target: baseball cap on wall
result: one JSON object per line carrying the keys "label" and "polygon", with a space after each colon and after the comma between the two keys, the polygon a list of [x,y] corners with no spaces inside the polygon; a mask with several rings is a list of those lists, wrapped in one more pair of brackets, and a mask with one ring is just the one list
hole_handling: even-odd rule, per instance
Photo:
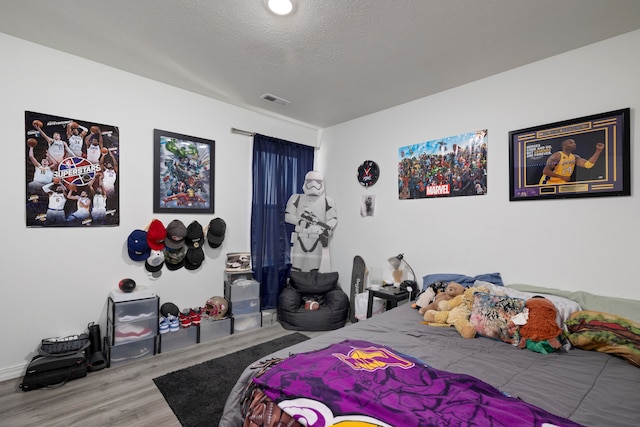
{"label": "baseball cap on wall", "polygon": [[183,223],[177,219],[173,219],[166,228],[166,236],[164,240],[164,245],[172,249],[178,249],[185,245],[185,238],[187,234],[187,229]]}
{"label": "baseball cap on wall", "polygon": [[224,220],[220,218],[216,218],[210,221],[207,232],[207,239],[209,244],[211,248],[216,248],[220,246],[224,240],[226,231],[226,224]]}
{"label": "baseball cap on wall", "polygon": [[168,269],[173,271],[179,269],[183,267],[185,263],[185,259],[188,247],[184,246],[179,249],[175,249],[166,248],[164,249],[165,265]]}
{"label": "baseball cap on wall", "polygon": [[204,234],[203,229],[199,222],[193,221],[188,227],[186,241],[188,248],[185,260],[185,268],[189,270],[194,270],[199,268],[204,260],[205,256],[202,245],[204,242]]}
{"label": "baseball cap on wall", "polygon": [[199,248],[203,245],[204,235],[203,229],[199,222],[194,220],[187,228],[186,237],[186,242],[189,247],[194,248]]}
{"label": "baseball cap on wall", "polygon": [[164,252],[161,250],[151,250],[149,257],[145,260],[145,266],[146,270],[150,272],[156,272],[162,269],[165,262]]}
{"label": "baseball cap on wall", "polygon": [[128,253],[130,258],[135,261],[143,261],[149,256],[150,250],[147,241],[147,232],[143,230],[137,229],[132,231],[128,237],[127,242]]}
{"label": "baseball cap on wall", "polygon": [[160,220],[153,219],[148,228],[147,233],[147,242],[150,248],[154,250],[162,250],[165,246],[164,242],[166,235],[166,230],[163,224]]}
{"label": "baseball cap on wall", "polygon": [[197,248],[189,247],[186,254],[185,258],[184,263],[185,268],[189,270],[195,270],[199,268],[204,260],[205,256],[204,255],[204,251],[201,246]]}

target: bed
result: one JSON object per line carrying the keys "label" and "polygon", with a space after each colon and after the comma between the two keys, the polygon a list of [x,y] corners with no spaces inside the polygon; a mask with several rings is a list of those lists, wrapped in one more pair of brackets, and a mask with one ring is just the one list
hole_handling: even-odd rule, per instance
{"label": "bed", "polygon": [[[406,359],[421,362],[433,370],[424,374],[434,383],[432,372],[457,375],[468,382],[470,378],[492,386],[517,404],[526,404],[526,408],[515,406],[515,411],[538,410],[550,417],[546,421],[549,425],[622,426],[640,426],[640,369],[627,359],[600,351],[582,350],[574,346],[546,354],[516,347],[502,341],[481,336],[470,339],[462,338],[454,328],[428,326],[421,323],[422,316],[408,303],[394,309],[340,329],[322,335],[267,356],[257,363],[273,359],[283,359],[293,361],[297,358],[316,353],[327,347],[355,343],[373,343],[383,350],[390,349]],[[569,292],[523,285],[512,285],[504,288],[520,295],[540,294],[576,303],[580,313],[597,312],[614,313],[638,323],[640,314],[640,301],[629,301],[617,298],[607,298],[581,292]],[[244,371],[227,400],[220,427],[243,426],[242,402],[246,399],[247,387],[259,371],[250,365]],[[441,425],[429,417],[414,418],[415,424],[403,422],[402,427],[409,425]],[[500,407],[481,396],[483,408]],[[358,425],[399,425],[392,423],[378,423],[374,421]],[[511,425],[508,420],[498,418],[494,424]],[[565,317],[576,313],[575,307],[572,313],[562,313]],[[467,415],[472,421],[476,415]],[[461,422],[455,425],[472,425]],[[491,425],[487,422],[475,425]],[[398,405],[404,405],[403,399]]]}

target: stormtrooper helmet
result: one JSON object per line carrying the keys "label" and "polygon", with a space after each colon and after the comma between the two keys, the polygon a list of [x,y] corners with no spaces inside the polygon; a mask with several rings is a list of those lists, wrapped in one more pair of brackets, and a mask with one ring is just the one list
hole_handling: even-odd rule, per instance
{"label": "stormtrooper helmet", "polygon": [[305,180],[303,188],[304,193],[308,195],[318,196],[324,193],[324,181],[323,177],[319,172],[315,171],[309,171],[305,176]]}

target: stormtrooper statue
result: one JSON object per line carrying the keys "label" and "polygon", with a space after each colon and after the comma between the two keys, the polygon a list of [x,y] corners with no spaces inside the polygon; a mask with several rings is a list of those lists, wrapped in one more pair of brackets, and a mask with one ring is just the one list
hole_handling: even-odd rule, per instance
{"label": "stormtrooper statue", "polygon": [[308,272],[315,269],[320,270],[323,256],[323,248],[328,247],[328,242],[337,224],[337,213],[332,199],[326,196],[323,176],[318,171],[309,171],[305,176],[303,187],[304,194],[293,194],[288,200],[285,213],[285,222],[295,225],[295,229],[291,236],[292,249],[291,254],[292,270]]}

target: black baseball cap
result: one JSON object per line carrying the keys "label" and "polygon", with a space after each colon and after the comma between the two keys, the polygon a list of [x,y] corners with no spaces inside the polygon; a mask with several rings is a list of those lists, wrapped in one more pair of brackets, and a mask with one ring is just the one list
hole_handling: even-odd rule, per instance
{"label": "black baseball cap", "polygon": [[207,232],[207,238],[209,245],[213,248],[217,248],[221,245],[224,240],[226,231],[226,224],[224,220],[220,218],[216,218],[210,221]]}

